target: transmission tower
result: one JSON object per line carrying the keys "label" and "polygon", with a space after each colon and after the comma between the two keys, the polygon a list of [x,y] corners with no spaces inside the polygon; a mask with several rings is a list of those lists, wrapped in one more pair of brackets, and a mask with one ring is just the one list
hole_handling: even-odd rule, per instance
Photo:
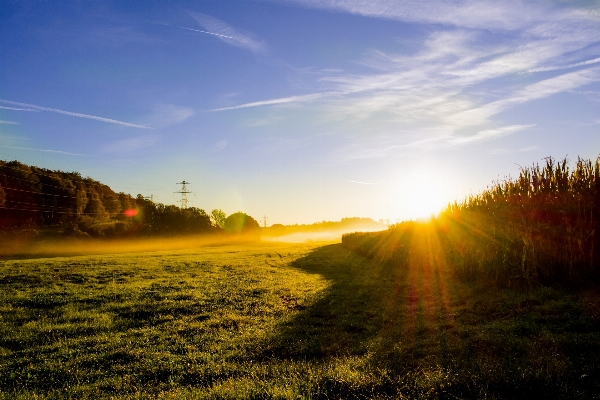
{"label": "transmission tower", "polygon": [[187,190],[186,185],[191,183],[190,182],[186,182],[185,180],[176,184],[181,184],[183,188],[179,191],[173,193],[179,193],[182,195],[181,202],[181,208],[186,210],[188,202],[187,198],[187,194],[192,192]]}
{"label": "transmission tower", "polygon": [[269,217],[263,216],[263,227],[266,228],[266,221],[268,218]]}

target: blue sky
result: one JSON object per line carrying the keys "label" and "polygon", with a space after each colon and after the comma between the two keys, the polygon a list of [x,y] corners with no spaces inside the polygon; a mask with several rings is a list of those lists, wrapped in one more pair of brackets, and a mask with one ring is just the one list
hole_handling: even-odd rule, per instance
{"label": "blue sky", "polygon": [[0,1],[0,159],[19,161],[51,169],[78,171],[123,192],[155,196],[161,203],[176,204],[179,181],[190,181],[191,205],[208,210],[221,207],[228,214],[241,210],[257,218],[268,215],[268,223],[307,223],[353,216],[402,219],[424,216],[451,201],[482,190],[493,181],[518,174],[519,167],[542,161],[543,157],[596,158],[600,153],[600,1],[484,1],[332,0],[206,1],[89,1],[70,2]]}

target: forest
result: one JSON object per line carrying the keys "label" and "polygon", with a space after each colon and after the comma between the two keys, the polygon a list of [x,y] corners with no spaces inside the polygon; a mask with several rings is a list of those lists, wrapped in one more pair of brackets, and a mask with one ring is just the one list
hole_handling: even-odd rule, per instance
{"label": "forest", "polygon": [[65,172],[31,166],[15,161],[8,162],[0,160],[0,229],[9,230],[43,229],[52,227],[63,229],[65,234],[73,236],[109,236],[167,234],[215,233],[226,232],[236,233],[258,230],[258,223],[251,217],[242,212],[234,213],[228,217],[220,210],[214,210],[210,215],[202,209],[193,207],[183,209],[174,205],[166,205],[151,201],[139,194],[135,197],[122,192],[117,193],[108,186],[89,177],[83,178],[79,172]]}

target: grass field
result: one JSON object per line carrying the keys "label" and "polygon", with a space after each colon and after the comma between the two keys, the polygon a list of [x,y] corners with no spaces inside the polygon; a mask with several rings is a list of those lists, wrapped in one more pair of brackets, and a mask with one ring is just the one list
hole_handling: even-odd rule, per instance
{"label": "grass field", "polygon": [[594,289],[573,293],[547,288],[526,292],[503,290],[457,279],[435,254],[416,250],[409,255],[409,265],[380,264],[350,252],[339,244],[310,244],[258,243],[139,253],[26,259],[0,261],[0,398],[391,398],[513,398],[517,397],[584,398],[600,397],[600,298]]}

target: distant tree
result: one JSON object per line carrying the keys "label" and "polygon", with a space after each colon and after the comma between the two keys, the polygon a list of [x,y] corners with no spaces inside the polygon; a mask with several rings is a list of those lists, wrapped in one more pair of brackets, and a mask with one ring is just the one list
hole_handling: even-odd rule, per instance
{"label": "distant tree", "polygon": [[[157,231],[159,219],[157,204],[145,198],[141,195],[139,193],[131,207],[136,210],[135,216],[131,220],[137,223],[140,223],[143,228],[146,232]],[[159,205],[163,206],[162,204]]]}
{"label": "distant tree", "polygon": [[118,192],[118,198],[121,204],[121,210],[126,210],[131,208],[132,206],[132,200],[131,196],[122,192]]}
{"label": "distant tree", "polygon": [[86,193],[85,186],[82,182],[77,185],[78,187],[75,201],[76,205],[76,213],[78,216],[82,214],[86,208],[88,202],[88,198]]}
{"label": "distant tree", "polygon": [[106,211],[99,196],[95,191],[91,190],[89,194],[90,194],[87,205],[85,209],[85,213],[91,216],[91,217],[101,219],[106,217]]}
{"label": "distant tree", "polygon": [[3,190],[1,184],[0,186],[0,207],[3,207],[5,205],[6,199],[6,192]]}
{"label": "distant tree", "polygon": [[197,233],[209,231],[212,227],[210,217],[204,210],[193,207],[181,210],[184,218],[185,224],[184,231],[192,233]]}
{"label": "distant tree", "polygon": [[215,209],[211,211],[211,219],[214,226],[222,228],[224,227],[225,221],[227,217],[225,213],[220,209]]}
{"label": "distant tree", "polygon": [[121,211],[121,203],[118,198],[119,197],[112,196],[110,197],[105,197],[103,200],[103,205],[107,212],[113,217]]}
{"label": "distant tree", "polygon": [[224,226],[225,230],[230,233],[250,233],[254,231],[257,232],[259,231],[260,227],[258,223],[255,219],[248,215],[242,212],[237,212],[225,218]]}
{"label": "distant tree", "polygon": [[269,229],[270,233],[274,235],[281,235],[285,234],[286,230],[286,227],[282,224],[278,224],[280,223],[276,224],[273,224]]}

